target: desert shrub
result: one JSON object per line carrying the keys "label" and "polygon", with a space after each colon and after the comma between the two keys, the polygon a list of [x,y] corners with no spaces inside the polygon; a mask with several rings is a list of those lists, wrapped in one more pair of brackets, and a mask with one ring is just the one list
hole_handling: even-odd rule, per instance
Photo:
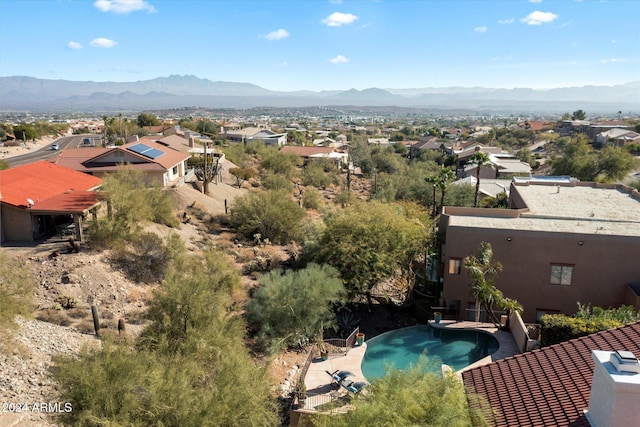
{"label": "desert shrub", "polygon": [[241,144],[230,144],[229,146],[221,148],[222,150],[228,160],[236,165],[241,165],[250,160],[250,156],[245,153],[245,147]]}
{"label": "desert shrub", "polygon": [[132,238],[130,244],[115,251],[114,256],[115,261],[123,268],[127,271],[129,277],[138,282],[147,283],[162,281],[171,260],[175,258],[184,248],[178,235],[169,235],[166,242],[155,233],[143,232]]}
{"label": "desert shrub", "polygon": [[67,315],[71,318],[76,319],[81,319],[92,316],[91,315],[91,310],[88,308],[84,308],[76,307],[67,311]]}
{"label": "desert shrub", "polygon": [[339,178],[335,166],[331,170],[327,171],[322,163],[313,161],[306,166],[302,172],[302,180],[304,185],[324,189],[330,186],[339,184]]}
{"label": "desert shrub", "polygon": [[620,326],[620,322],[610,319],[596,319],[588,320],[571,317],[560,314],[543,315],[540,320],[541,330],[541,346],[548,346],[601,331],[611,329]]}
{"label": "desert shrub", "polygon": [[262,276],[258,287],[247,307],[247,314],[250,321],[257,329],[256,338],[259,345],[270,352],[274,352],[284,347],[303,344],[316,335],[321,325],[331,326],[334,320],[332,305],[342,301],[345,294],[343,284],[336,269],[327,265],[310,264],[307,268],[295,271],[274,270]]}
{"label": "desert shrub", "polygon": [[290,179],[293,177],[296,171],[296,167],[302,164],[302,160],[298,155],[291,153],[282,153],[273,147],[260,152],[259,156],[261,161],[260,164],[261,168],[272,173],[284,176]]}
{"label": "desert shrub", "polygon": [[94,328],[94,324],[92,319],[85,319],[73,325],[75,329],[77,329],[80,333],[87,334],[91,334],[95,332]]}
{"label": "desert shrub", "polygon": [[5,250],[0,249],[0,329],[5,330],[12,326],[15,315],[25,315],[32,312],[32,290],[34,286],[34,279],[22,260],[10,257]]}
{"label": "desert shrub", "polygon": [[286,243],[297,238],[299,226],[306,213],[290,197],[285,191],[253,191],[235,199],[234,205],[231,210],[230,221],[233,227],[244,236],[251,238],[258,233],[262,239],[268,239],[276,243]]}
{"label": "desert shrub", "polygon": [[170,193],[157,187],[148,187],[141,172],[123,166],[117,173],[106,176],[104,180],[100,194],[107,206],[107,216],[89,222],[89,235],[93,244],[99,247],[105,247],[122,246],[140,231],[140,222],[145,221],[151,221],[170,226],[177,226],[178,222],[175,216],[173,200]]}
{"label": "desert shrub", "polygon": [[273,173],[266,173],[262,179],[262,183],[265,188],[269,190],[275,190],[273,191],[282,190],[290,193],[293,189],[293,185],[292,181],[288,178],[284,176]]}
{"label": "desert shrub", "polygon": [[47,308],[49,309],[40,310],[36,316],[38,320],[54,324],[61,326],[69,326],[71,323],[71,321],[64,311],[53,308]]}
{"label": "desert shrub", "polygon": [[309,209],[318,209],[321,205],[321,197],[319,192],[313,188],[309,188],[304,192],[302,202],[303,207]]}
{"label": "desert shrub", "polygon": [[66,310],[75,308],[77,305],[77,300],[74,298],[70,296],[66,295],[58,295],[54,300],[54,302],[60,306],[61,308]]}
{"label": "desert shrub", "polygon": [[236,178],[238,188],[241,188],[243,183],[257,176],[257,172],[251,168],[243,168],[237,167],[235,168],[230,168],[228,172]]}

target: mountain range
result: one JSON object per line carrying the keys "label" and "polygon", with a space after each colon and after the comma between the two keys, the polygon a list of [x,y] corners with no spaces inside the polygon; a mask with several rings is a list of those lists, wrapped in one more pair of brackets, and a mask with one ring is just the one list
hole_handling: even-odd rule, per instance
{"label": "mountain range", "polygon": [[634,113],[640,112],[640,80],[621,85],[568,87],[542,90],[526,88],[503,89],[476,87],[430,87],[405,89],[377,88],[341,90],[306,91],[272,91],[250,83],[213,81],[190,75],[171,75],[171,76],[132,82],[106,82],[53,80],[22,76],[0,77],[0,111],[64,112],[79,111],[93,112],[153,110],[191,107],[220,108],[343,106],[407,107],[437,110],[463,109],[473,111],[562,113],[578,109],[608,113],[620,111]]}

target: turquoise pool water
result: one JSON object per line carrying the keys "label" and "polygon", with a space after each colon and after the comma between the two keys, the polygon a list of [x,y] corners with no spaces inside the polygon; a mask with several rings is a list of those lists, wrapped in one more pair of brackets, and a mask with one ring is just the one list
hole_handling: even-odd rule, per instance
{"label": "turquoise pool water", "polygon": [[486,333],[469,330],[449,330],[433,328],[427,325],[404,328],[388,332],[366,341],[367,349],[361,366],[363,374],[368,380],[383,377],[387,366],[392,366],[398,369],[404,369],[417,362],[419,357],[424,354],[431,360],[437,358],[434,368],[439,373],[441,363],[447,364],[457,370],[461,369],[496,351],[499,346],[498,341],[492,336]]}

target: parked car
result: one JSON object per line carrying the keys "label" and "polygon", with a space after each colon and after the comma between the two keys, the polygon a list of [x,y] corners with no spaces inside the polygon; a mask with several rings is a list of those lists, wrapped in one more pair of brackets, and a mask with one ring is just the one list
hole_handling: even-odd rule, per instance
{"label": "parked car", "polygon": [[59,150],[59,145],[54,143],[54,144],[51,145],[51,150]]}

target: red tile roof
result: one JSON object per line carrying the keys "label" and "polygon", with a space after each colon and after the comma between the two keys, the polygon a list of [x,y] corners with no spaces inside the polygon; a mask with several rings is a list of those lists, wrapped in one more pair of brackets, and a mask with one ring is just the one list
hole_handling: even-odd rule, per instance
{"label": "red tile roof", "polygon": [[[45,161],[37,162],[0,171],[0,193],[2,202],[16,207],[27,208],[29,204],[26,199],[31,199],[36,205],[65,194],[69,195],[78,192],[82,193],[97,188],[103,181],[99,178],[79,172]],[[68,196],[59,200],[61,204],[71,202]]]}
{"label": "red tile roof", "polygon": [[501,427],[520,426],[591,427],[583,412],[588,407],[594,364],[591,354],[592,349],[605,351],[624,350],[633,352],[636,357],[640,357],[640,321],[622,327],[597,333],[505,359],[463,372],[463,380],[473,406],[478,407],[478,403],[472,397],[474,393],[485,399],[491,408],[491,413],[484,413],[490,425]]}

